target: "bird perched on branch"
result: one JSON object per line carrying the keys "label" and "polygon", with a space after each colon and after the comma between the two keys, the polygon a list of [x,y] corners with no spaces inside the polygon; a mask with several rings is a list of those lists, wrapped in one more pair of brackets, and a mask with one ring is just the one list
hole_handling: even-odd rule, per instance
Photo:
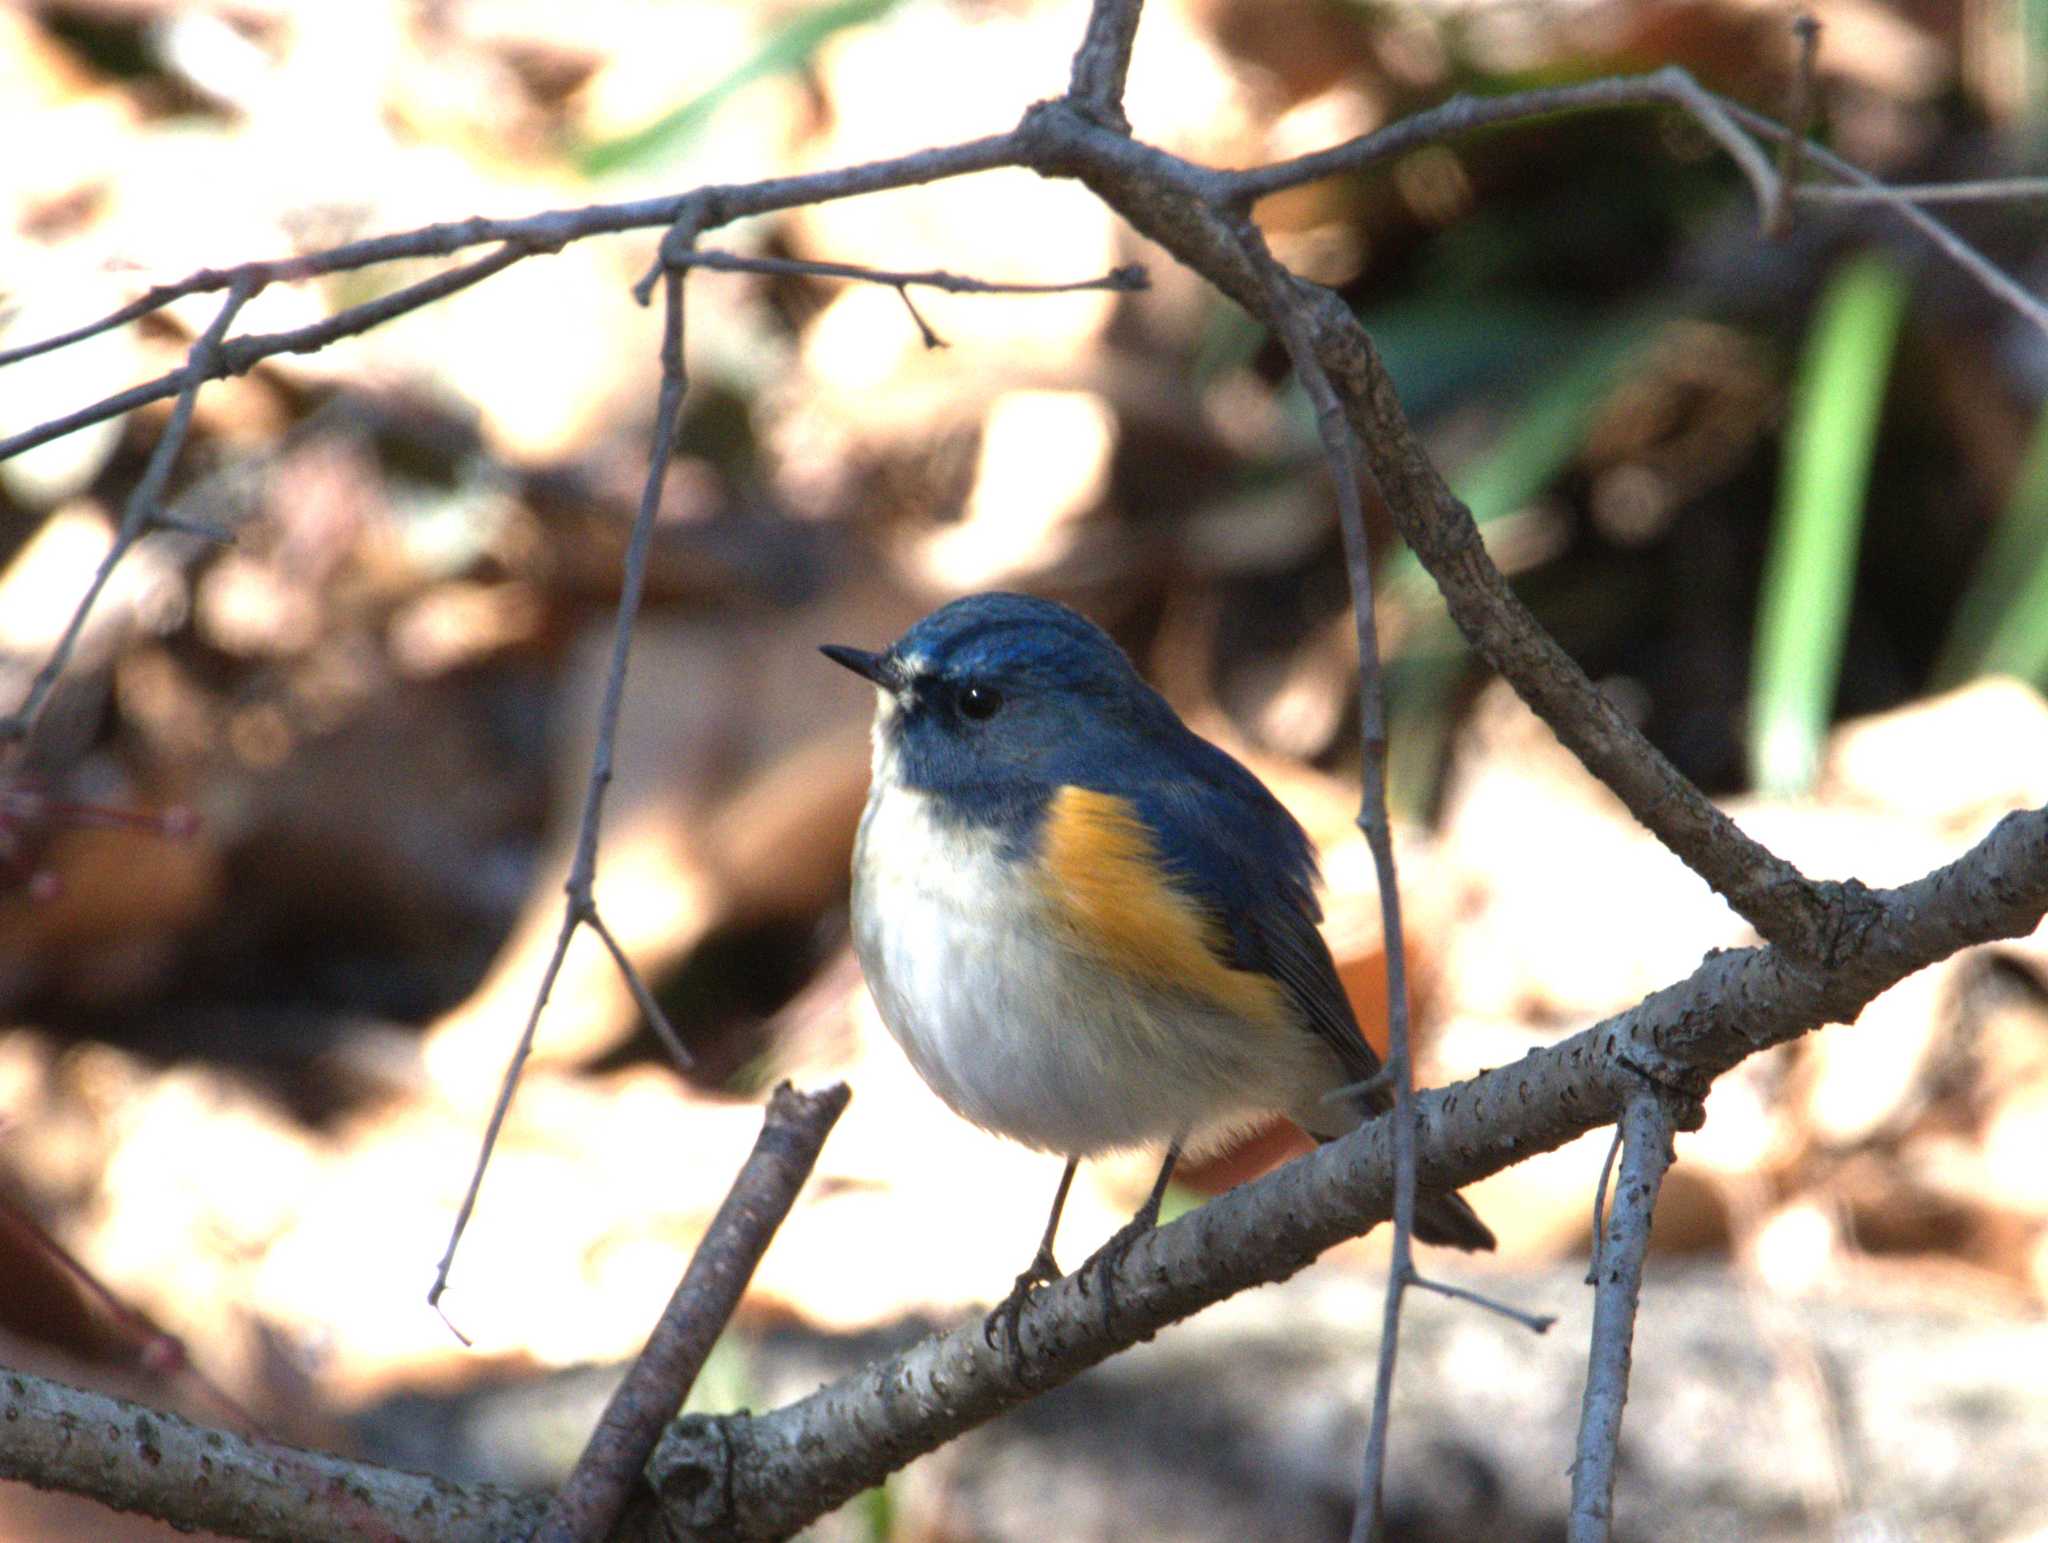
{"label": "bird perched on branch", "polygon": [[[1177,1158],[1279,1111],[1319,1140],[1340,1136],[1392,1102],[1373,1079],[1381,1064],[1361,1034],[1318,926],[1317,863],[1306,833],[1253,773],[1187,727],[1102,629],[1067,607],[1025,596],[989,592],[958,600],[926,616],[884,652],[828,644],[823,653],[876,685],[872,782],[855,849],[852,900],[854,945],[882,1019],[924,1079],[954,1111],[984,1128],[1068,1159],[1038,1251],[988,1325],[1003,1323],[1016,1361],[1018,1313],[1032,1290],[1061,1276],[1052,1251],[1061,1210],[1079,1160],[1114,1148],[1164,1147],[1166,1157],[1146,1204],[1099,1254],[1103,1284],[1120,1253],[1153,1224]],[[1418,1196],[1415,1236],[1464,1249],[1492,1249],[1495,1238],[1459,1195]]]}

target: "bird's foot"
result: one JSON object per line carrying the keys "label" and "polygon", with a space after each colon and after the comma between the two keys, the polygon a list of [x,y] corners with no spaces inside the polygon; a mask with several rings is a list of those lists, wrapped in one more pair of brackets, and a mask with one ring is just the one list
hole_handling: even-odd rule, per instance
{"label": "bird's foot", "polygon": [[1144,1208],[1105,1242],[1102,1246],[1081,1268],[1082,1290],[1096,1293],[1105,1337],[1113,1336],[1116,1306],[1114,1279],[1131,1247],[1156,1226],[1159,1207],[1155,1200]]}
{"label": "bird's foot", "polygon": [[984,1325],[984,1340],[993,1348],[998,1348],[997,1335],[1000,1329],[1003,1350],[1012,1374],[1022,1380],[1025,1372],[1019,1325],[1019,1319],[1024,1306],[1039,1289],[1064,1277],[1049,1247],[1041,1246],[1025,1269],[1019,1273],[1010,1292],[989,1314]]}

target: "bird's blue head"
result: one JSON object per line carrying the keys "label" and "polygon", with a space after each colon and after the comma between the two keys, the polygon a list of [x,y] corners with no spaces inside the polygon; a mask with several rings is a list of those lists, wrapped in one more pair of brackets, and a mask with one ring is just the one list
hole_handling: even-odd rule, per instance
{"label": "bird's blue head", "polygon": [[1050,601],[1007,593],[982,593],[955,601],[926,616],[880,654],[832,644],[822,649],[827,656],[875,683],[881,698],[875,726],[876,774],[940,796],[965,817],[984,812],[995,818],[1043,789],[1065,782],[1096,783],[1104,769],[1132,770],[1150,756],[1166,760],[1177,738],[1189,734],[1163,699],[1143,682],[1125,654],[1103,630],[1076,612]]}

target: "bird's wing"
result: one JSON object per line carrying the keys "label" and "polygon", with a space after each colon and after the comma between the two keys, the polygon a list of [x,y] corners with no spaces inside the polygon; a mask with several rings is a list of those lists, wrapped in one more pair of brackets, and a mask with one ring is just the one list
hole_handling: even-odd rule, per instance
{"label": "bird's wing", "polygon": [[[1105,910],[1130,914],[1125,898],[1141,896],[1136,911],[1192,919],[1193,934],[1182,928],[1170,959],[1192,963],[1188,979],[1202,995],[1219,996],[1211,975],[1279,995],[1282,1007],[1331,1047],[1348,1077],[1363,1082],[1379,1071],[1380,1060],[1359,1031],[1327,946],[1318,931],[1317,865],[1305,832],[1254,775],[1224,752],[1184,730],[1185,739],[1176,747],[1180,776],[1140,779],[1130,773],[1062,787],[1048,806],[1048,833],[1092,810],[1115,834],[1101,849],[1132,854],[1121,874],[1108,862],[1099,892]],[[1417,1239],[1471,1250],[1495,1248],[1495,1237],[1461,1196],[1418,1195],[1414,1224]],[[1359,1100],[1367,1111],[1384,1111],[1393,1099],[1383,1089]],[[1084,868],[1079,851],[1067,861],[1070,872]]]}
{"label": "bird's wing", "polygon": [[1212,957],[1230,973],[1276,982],[1295,1016],[1329,1044],[1348,1073],[1360,1081],[1371,1076],[1381,1064],[1358,1027],[1318,923],[1322,915],[1315,891],[1318,875],[1314,850],[1302,828],[1258,778],[1228,754],[1182,728],[1174,748],[1176,776],[1164,777],[1112,773],[1098,779],[1099,791],[1129,810],[1153,849],[1162,879],[1206,924],[1202,932]]}

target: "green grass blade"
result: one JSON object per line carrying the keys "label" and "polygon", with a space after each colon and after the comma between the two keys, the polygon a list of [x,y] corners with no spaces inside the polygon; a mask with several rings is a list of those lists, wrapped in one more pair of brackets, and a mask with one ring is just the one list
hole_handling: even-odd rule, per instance
{"label": "green grass blade", "polygon": [[[1661,305],[1637,312],[1595,332],[1534,383],[1504,423],[1491,448],[1454,472],[1448,481],[1482,530],[1528,506],[1578,456],[1594,417],[1627,371],[1650,346],[1668,313]],[[1428,616],[1389,667],[1391,727],[1389,793],[1402,813],[1417,814],[1426,806],[1450,742],[1452,703],[1469,664],[1469,647],[1433,597],[1433,582],[1412,553],[1403,547],[1386,561],[1382,592]]]}
{"label": "green grass blade", "polygon": [[1874,444],[1892,357],[1908,299],[1909,283],[1900,267],[1883,253],[1867,253],[1844,264],[1830,277],[1814,318],[1793,390],[1778,501],[1765,567],[1751,680],[1749,757],[1752,785],[1775,796],[1795,796],[1812,788],[1838,682]]}
{"label": "green grass blade", "polygon": [[[1481,529],[1528,506],[1578,456],[1594,417],[1631,365],[1641,358],[1669,314],[1659,305],[1642,310],[1596,330],[1556,366],[1534,382],[1503,424],[1491,448],[1455,470],[1447,480]],[[1387,561],[1383,583],[1400,586],[1402,597],[1423,604],[1432,584],[1413,553],[1402,548]]]}
{"label": "green grass blade", "polygon": [[804,67],[824,43],[840,31],[878,19],[894,7],[900,0],[837,0],[793,15],[765,40],[755,53],[716,83],[639,130],[623,136],[586,145],[576,153],[576,163],[584,176],[595,178],[625,170],[662,165],[687,151],[727,99],[752,82]]}
{"label": "green grass blade", "polygon": [[2048,679],[2048,407],[2043,407],[2007,502],[1961,602],[1936,664],[1932,684],[1938,689],[1950,689],[1982,674],[2007,673],[2040,683]]}

